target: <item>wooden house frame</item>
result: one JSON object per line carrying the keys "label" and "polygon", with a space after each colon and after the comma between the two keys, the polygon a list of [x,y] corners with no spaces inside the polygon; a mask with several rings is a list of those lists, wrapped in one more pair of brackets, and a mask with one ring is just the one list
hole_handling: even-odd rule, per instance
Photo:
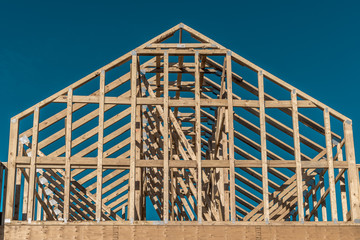
{"label": "wooden house frame", "polygon": [[[350,119],[333,109],[184,24],[180,23],[142,45],[17,115],[11,119],[10,130],[5,216],[5,225],[40,224],[74,224],[78,222],[89,225],[107,222],[130,225],[142,222],[165,224],[205,224],[211,222],[230,224],[267,224],[286,222],[301,224],[325,222],[355,224],[360,222],[359,169],[355,159],[352,124]],[[283,99],[274,98],[267,89],[268,82],[288,95]],[[98,84],[95,92],[87,94],[76,94],[92,81]],[[241,69],[254,73],[253,80],[248,79],[235,69]],[[152,206],[158,217],[157,221],[150,220],[148,204]],[[275,111],[289,119],[284,122],[270,115]],[[88,123],[95,121],[96,126],[87,128],[80,133],[74,133]],[[321,121],[313,116],[305,113],[313,110],[321,113]],[[112,71],[125,66],[126,73],[110,75]],[[21,131],[21,122],[30,119],[31,126]],[[333,131],[333,122],[342,126],[341,133]],[[184,42],[183,34],[191,36],[196,42]],[[313,131],[318,137],[314,138],[301,132],[303,128],[307,133]],[[90,105],[95,109],[85,113],[77,114]],[[74,153],[74,148],[81,146],[91,139],[90,143]],[[240,88],[247,93],[243,96],[236,91]],[[175,35],[180,37],[175,41],[169,42]],[[277,151],[283,152],[288,158],[283,157]],[[48,108],[55,109],[50,116]],[[109,75],[117,77],[108,79]]]}

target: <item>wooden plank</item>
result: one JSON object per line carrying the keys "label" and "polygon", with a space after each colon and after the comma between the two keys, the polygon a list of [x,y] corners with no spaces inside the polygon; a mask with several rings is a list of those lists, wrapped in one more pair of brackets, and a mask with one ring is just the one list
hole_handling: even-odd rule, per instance
{"label": "wooden plank", "polygon": [[345,143],[345,148],[346,160],[349,166],[348,169],[348,183],[350,203],[351,221],[358,223],[360,222],[360,210],[359,187],[359,175],[356,165],[353,136],[352,121],[348,119],[343,122],[344,133]]}
{"label": "wooden plank", "polygon": [[[135,169],[135,219],[133,220],[141,220],[142,214],[142,204],[141,200],[142,184],[143,179],[142,178],[142,169],[137,167]],[[143,129],[142,124],[142,106],[137,104],[136,107],[136,129],[135,140],[136,144],[135,157],[136,159],[140,159],[142,156],[143,147],[143,142],[141,141],[142,137],[142,133]],[[137,100],[140,97],[142,97],[142,93],[141,80],[139,77],[137,80],[136,93]],[[140,60],[138,56],[137,59],[137,70],[140,75]]]}
{"label": "wooden plank", "polygon": [[166,224],[169,219],[169,103],[168,105],[169,97],[169,74],[168,70],[169,60],[168,52],[164,52],[164,89],[163,102],[164,106],[163,123],[164,123],[163,130],[163,152],[164,150],[163,157],[164,164],[163,171],[163,220]]}
{"label": "wooden plank", "polygon": [[29,175],[29,169],[24,169],[24,175],[23,173],[24,178],[23,187],[23,197],[22,214],[22,218],[20,219],[24,220],[27,219],[27,213],[28,197],[28,188],[29,184],[28,179],[25,178],[25,175]]}
{"label": "wooden plank", "polygon": [[[45,156],[37,158],[37,166],[40,168],[47,168],[48,165],[58,168],[65,168],[65,157],[51,157]],[[79,168],[96,168],[97,164],[97,157],[77,157],[73,156],[71,159],[71,166]],[[119,157],[115,158],[103,158],[103,167],[112,168],[118,167],[119,168],[129,168],[130,164],[130,159],[123,157]],[[268,160],[268,168],[296,168],[296,160],[286,160],[282,159],[276,160]],[[220,160],[202,159],[202,168],[228,168],[230,163],[227,161]],[[244,168],[261,168],[262,164],[260,160],[246,159],[235,160],[235,167]],[[314,169],[321,168],[328,169],[328,162],[321,160],[316,162],[302,162],[302,169]],[[148,160],[136,159],[136,165],[140,167],[163,167],[163,162],[155,160]],[[168,167],[189,168],[196,168],[196,162],[189,162],[181,160],[171,160]],[[30,162],[30,157],[16,157],[16,166],[29,168]],[[348,163],[335,161],[334,164],[334,168],[343,169],[348,169]],[[202,124],[202,129],[206,130],[203,125]],[[90,175],[87,175],[93,177],[96,175]],[[124,141],[129,142],[129,139]]]}
{"label": "wooden plank", "polygon": [[301,154],[300,145],[299,127],[298,118],[298,106],[297,93],[295,88],[291,92],[292,113],[293,131],[294,149],[294,153],[296,164],[296,175],[297,189],[298,211],[298,218],[300,222],[304,222],[304,209],[303,194],[303,190],[302,185],[303,187],[302,170]]}
{"label": "wooden plank", "polygon": [[[214,137],[214,146],[210,146],[208,147],[212,149],[212,156],[214,159],[218,157],[218,152],[220,145],[220,141],[223,136],[223,141],[225,140],[224,129],[223,129],[226,116],[225,113],[226,112],[225,108],[218,108],[216,113],[217,117],[213,120],[215,120],[215,124],[213,124],[213,131],[215,131],[215,133],[211,132],[211,134],[214,134],[213,139]],[[224,94],[226,90],[226,83],[225,79],[226,71],[226,57],[224,60],[224,66],[222,72],[220,81],[221,81],[220,85],[219,94],[219,99],[220,99],[224,98]],[[226,103],[227,102],[229,100],[225,99]],[[213,143],[210,140],[209,143]]]}
{"label": "wooden plank", "polygon": [[138,72],[137,71],[137,52],[133,50],[132,54],[131,73],[131,133],[130,152],[131,150],[130,159],[130,163],[129,194],[129,205],[128,218],[131,223],[133,223],[135,218],[135,174],[136,168],[135,170],[136,141],[135,137],[136,131],[136,106],[137,98],[136,94],[137,76]]}
{"label": "wooden plank", "polygon": [[184,44],[180,43],[155,43],[147,46],[146,47],[147,49],[166,48],[181,48],[179,49],[188,48],[217,48],[217,46],[209,43],[188,43]]}
{"label": "wooden plank", "polygon": [[[36,217],[33,218],[37,221],[43,220],[41,218],[41,212],[42,212],[40,200],[42,203],[42,191],[39,185],[37,183],[37,190],[35,190],[36,192],[37,201],[36,202]],[[46,217],[46,215],[43,216]],[[45,218],[44,220],[46,220]]]}
{"label": "wooden plank", "polygon": [[263,196],[263,210],[265,222],[268,223],[270,219],[269,218],[269,204],[268,181],[268,162],[267,157],[266,134],[266,127],[265,114],[264,91],[264,82],[262,70],[259,70],[258,75],[258,87],[259,91],[260,113],[260,130],[261,150],[262,170],[262,174]]}
{"label": "wooden plank", "polygon": [[[247,100],[233,99],[233,107],[254,108],[259,108],[259,101],[255,100]],[[190,107],[195,106],[195,100],[191,98],[183,98],[181,99],[173,99],[169,100],[169,106],[183,106]],[[291,108],[291,101],[265,100],[265,108]],[[130,97],[105,97],[105,104],[128,105],[131,103]],[[226,100],[214,99],[201,99],[200,105],[204,107],[219,106],[227,106]],[[73,103],[99,103],[99,96],[73,96]],[[155,98],[147,97],[145,98],[139,98],[136,104],[145,105],[151,104],[154,105],[163,105],[162,98]],[[298,100],[298,108],[315,108],[316,106],[312,102],[305,100]],[[53,102],[63,103],[67,103],[67,96],[60,96]],[[180,88],[177,88],[176,91],[180,91]],[[162,89],[160,86],[156,89]],[[171,90],[169,87],[169,91]]]}
{"label": "wooden plank", "polygon": [[334,166],[333,159],[332,142],[331,131],[330,122],[330,118],[329,109],[325,107],[324,112],[324,120],[326,147],[326,151],[328,166],[329,164],[328,170],[329,184],[330,194],[331,212],[332,220],[335,222],[339,221],[338,220],[337,211],[336,190],[335,185]]}
{"label": "wooden plank", "polygon": [[163,55],[165,51],[167,51],[169,55],[182,56],[189,56],[194,55],[195,51],[198,51],[200,55],[212,55],[225,56],[228,50],[224,49],[211,49],[207,50],[203,49],[199,50],[189,49],[166,49],[168,50],[160,49],[137,49],[137,54],[143,56],[150,56]]}
{"label": "wooden plank", "polygon": [[[175,172],[173,168],[171,168],[170,172],[171,176],[170,178],[171,184],[170,188],[171,194],[171,213],[170,220],[173,221],[178,220],[175,218],[175,214],[177,215],[179,214],[174,211],[177,209],[175,205],[175,203],[177,200],[177,196],[176,192],[177,184],[176,177],[174,176]],[[171,157],[173,155],[170,155],[170,159]]]}
{"label": "wooden plank", "polygon": [[8,163],[7,167],[8,171],[7,181],[6,198],[6,203],[4,211],[5,211],[5,220],[4,218],[5,223],[9,223],[13,218],[13,204],[14,200],[15,180],[15,174],[16,170],[15,163],[15,159],[17,155],[18,136],[19,126],[19,122],[17,118],[12,118],[10,122],[10,131],[9,144]]}
{"label": "wooden plank", "polygon": [[[171,180],[170,178],[171,184],[171,221],[175,221],[175,210],[175,201],[177,201],[177,179],[175,176],[175,171],[172,167],[171,170]],[[173,131],[173,127],[171,125],[170,127],[170,159],[173,160],[174,154],[175,151],[178,155],[177,146],[179,143],[178,139],[175,135]],[[182,79],[182,73],[178,73],[177,76],[176,85],[179,89],[179,90],[176,91],[175,96],[176,99],[179,99],[180,96],[180,88]],[[178,64],[179,68],[183,68],[183,61],[184,57],[179,55],[178,60]],[[183,43],[182,42],[182,30],[180,27],[179,34],[179,44]],[[178,117],[178,109],[176,106],[174,109],[174,113],[175,117]]]}
{"label": "wooden plank", "polygon": [[231,221],[234,222],[236,221],[236,215],[235,192],[235,167],[234,144],[234,127],[233,116],[234,112],[233,107],[233,103],[232,80],[232,62],[231,58],[233,53],[229,50],[226,55],[226,68],[227,90],[227,94],[228,102],[227,113],[228,135],[228,148],[229,154],[228,156],[230,164],[230,170],[229,168],[230,174],[230,211]]}
{"label": "wooden plank", "polygon": [[[347,204],[348,203],[347,198],[347,194],[346,192],[347,188],[345,182],[345,173],[344,176],[340,178],[340,182],[341,200],[342,209],[343,221],[346,222],[347,220],[348,207]],[[338,158],[337,158],[339,162],[343,162],[343,152],[341,144],[338,144],[336,145]],[[339,169],[340,172],[343,169]]]}
{"label": "wooden plank", "polygon": [[[4,194],[2,197],[2,199],[7,199],[7,188],[8,172],[7,163],[2,163],[2,169],[0,169],[2,172],[3,170],[4,182],[4,186],[3,190]],[[3,211],[3,212],[7,210],[6,209],[7,201],[3,201],[2,207]],[[1,224],[3,224],[5,225],[5,214],[2,214],[1,220]],[[9,220],[7,221],[6,222],[8,223],[11,221]]]}
{"label": "wooden plank", "polygon": [[67,114],[66,121],[65,142],[66,149],[65,156],[65,167],[64,194],[64,207],[63,216],[64,222],[67,222],[69,218],[69,214],[70,194],[70,188],[71,170],[70,159],[71,155],[72,141],[72,115],[73,107],[72,109],[73,104],[72,102],[73,90],[69,87],[67,98]]}
{"label": "wooden plank", "polygon": [[103,159],[104,151],[103,153],[104,135],[104,113],[105,83],[105,72],[103,69],[100,74],[100,81],[99,102],[99,115],[98,136],[98,152],[97,173],[97,179],[96,200],[96,222],[100,222],[102,218],[102,183],[103,163]]}
{"label": "wooden plank", "polygon": [[35,188],[36,168],[37,151],[38,143],[38,139],[39,119],[39,107],[35,107],[34,111],[33,126],[32,143],[30,160],[29,185],[29,191],[28,198],[29,196],[28,207],[27,215],[28,219],[28,222],[31,222],[34,216],[33,217],[34,204]]}
{"label": "wooden plank", "polygon": [[200,70],[199,53],[197,50],[194,57],[195,59],[195,120],[196,118],[195,127],[195,137],[197,169],[197,199],[196,197],[197,203],[197,219],[200,224],[203,220],[203,214],[202,210],[203,206],[202,197],[202,190],[203,186],[202,181],[202,175],[201,152],[201,123],[200,100]]}

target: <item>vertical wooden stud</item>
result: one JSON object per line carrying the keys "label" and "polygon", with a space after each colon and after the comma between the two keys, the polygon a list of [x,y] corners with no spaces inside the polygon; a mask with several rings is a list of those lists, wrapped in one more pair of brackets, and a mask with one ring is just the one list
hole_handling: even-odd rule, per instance
{"label": "vertical wooden stud", "polygon": [[[6,199],[7,193],[7,188],[8,172],[8,168],[6,168],[3,164],[1,169],[0,169],[4,175],[4,187],[3,192],[4,190],[4,195],[2,196],[3,200],[3,206],[2,204],[3,210],[4,211],[6,211],[6,207],[7,203]],[[5,214],[2,214],[1,223],[2,224],[4,224],[5,220]],[[9,223],[10,221],[9,219],[5,222]]]}
{"label": "vertical wooden stud", "polygon": [[[136,167],[135,170],[135,209],[135,213],[134,220],[141,220],[142,210],[141,202],[142,202],[141,198],[142,184],[142,173],[141,175],[142,170],[140,167]],[[135,159],[142,159],[142,144],[143,144],[141,140],[142,136],[142,109],[141,111],[142,106],[137,104],[136,107],[136,121],[135,142],[136,142],[135,147],[136,147],[135,154]],[[141,97],[142,95],[141,80],[140,76],[137,79],[136,91],[136,95],[137,97]],[[137,69],[140,75],[141,73],[140,68],[139,56],[137,56]]]}
{"label": "vertical wooden stud", "polygon": [[137,98],[136,94],[137,74],[138,76],[137,69],[137,55],[136,51],[132,51],[131,75],[131,124],[130,157],[130,173],[129,186],[130,184],[129,193],[129,202],[128,211],[130,223],[134,223],[135,211],[135,169],[136,143],[135,134],[136,136],[136,110]]}
{"label": "vertical wooden stud", "polygon": [[297,94],[295,89],[294,88],[291,92],[292,113],[293,129],[294,150],[294,154],[296,163],[296,176],[297,188],[298,210],[298,218],[300,222],[304,222],[304,212],[303,193],[302,172],[301,156],[300,143],[299,130],[298,115],[297,98]]}
{"label": "vertical wooden stud", "polygon": [[228,152],[229,150],[230,176],[230,209],[231,221],[234,222],[236,221],[236,215],[235,192],[235,167],[234,144],[234,128],[233,117],[234,113],[233,106],[232,80],[232,58],[231,60],[232,52],[228,50],[226,57],[226,68],[227,88],[228,108],[227,115],[228,119],[229,141],[229,147]]}
{"label": "vertical wooden stud", "polygon": [[39,108],[37,105],[34,110],[33,128],[32,139],[32,143],[30,161],[29,191],[28,198],[29,196],[28,207],[28,212],[27,216],[28,218],[28,222],[31,222],[33,218],[34,202],[35,191],[35,187],[36,169],[37,150],[38,144],[38,140],[39,120]]}
{"label": "vertical wooden stud", "polygon": [[[347,202],[347,198],[345,180],[345,173],[344,171],[344,175],[340,177],[340,188],[341,194],[340,192],[341,197],[342,213],[343,217],[343,221],[345,222],[347,221],[347,217],[346,216],[348,212]],[[337,149],[338,161],[342,162],[343,160],[343,152],[342,147],[340,143],[337,143],[336,148],[337,146]],[[344,169],[339,169],[339,171],[342,171]]]}
{"label": "vertical wooden stud", "polygon": [[[22,220],[26,220],[27,218],[27,212],[28,198],[28,194],[29,188],[28,190],[29,183],[27,177],[26,179],[24,174],[23,173],[24,180],[23,197],[22,214]],[[25,167],[24,171],[27,175],[28,177],[29,173],[29,169],[26,169]]]}
{"label": "vertical wooden stud", "polygon": [[331,210],[332,220],[337,223],[338,218],[337,213],[336,192],[335,186],[334,165],[333,161],[332,140],[331,133],[330,120],[330,116],[328,108],[324,108],[324,117],[325,133],[327,158],[328,166],[328,170],[329,184],[330,194]]}
{"label": "vertical wooden stud", "polygon": [[200,71],[199,54],[197,50],[195,53],[195,140],[196,150],[197,172],[197,218],[199,223],[203,222],[202,221],[202,205],[203,207],[202,198],[202,175],[201,152],[201,123],[200,100]]}
{"label": "vertical wooden stud", "polygon": [[356,223],[360,223],[360,210],[359,187],[359,175],[358,170],[356,166],[354,143],[353,136],[352,121],[348,119],[348,120],[344,121],[343,125],[344,129],[345,147],[346,160],[348,163],[348,183],[349,191],[350,205],[351,217],[352,221]]}
{"label": "vertical wooden stud", "polygon": [[72,129],[72,110],[73,92],[72,88],[68,88],[67,103],[67,111],[65,137],[65,171],[64,192],[64,211],[63,209],[64,215],[64,222],[67,222],[69,218],[70,195],[70,186],[71,172],[70,159],[71,155]]}
{"label": "vertical wooden stud", "polygon": [[169,120],[168,122],[169,116],[169,102],[168,104],[169,98],[169,70],[168,72],[169,60],[168,54],[166,51],[164,54],[164,96],[163,94],[164,100],[164,112],[163,117],[164,115],[163,123],[164,121],[163,133],[164,131],[163,140],[164,140],[163,145],[164,155],[163,153],[164,161],[163,174],[164,178],[163,179],[163,189],[164,187],[163,194],[163,199],[164,203],[163,212],[163,219],[165,223],[167,223],[169,219]]}
{"label": "vertical wooden stud", "polygon": [[264,218],[266,223],[270,222],[269,221],[269,210],[268,177],[268,167],[267,156],[266,135],[266,131],[265,110],[264,89],[264,85],[263,74],[261,70],[258,73],[258,88],[260,117],[260,128],[261,148],[262,170],[262,174],[263,196],[263,203]]}
{"label": "vertical wooden stud", "polygon": [[105,87],[105,72],[106,71],[102,70],[100,76],[100,81],[99,102],[99,115],[98,136],[98,151],[97,172],[97,180],[96,201],[96,221],[98,222],[101,220],[102,216],[101,217],[102,211],[102,184],[103,162],[103,157],[104,129],[104,115]]}
{"label": "vertical wooden stud", "polygon": [[5,209],[5,218],[3,222],[8,223],[12,220],[13,216],[13,204],[14,200],[15,180],[15,174],[16,170],[15,165],[15,160],[17,155],[18,135],[19,127],[19,123],[18,119],[14,118],[12,118],[10,124],[10,134],[9,143],[8,164],[7,186],[6,197],[7,195]]}

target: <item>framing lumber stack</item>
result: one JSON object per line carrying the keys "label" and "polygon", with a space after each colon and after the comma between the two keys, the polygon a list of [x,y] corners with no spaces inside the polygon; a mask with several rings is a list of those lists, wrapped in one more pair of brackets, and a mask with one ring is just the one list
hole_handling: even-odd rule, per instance
{"label": "framing lumber stack", "polygon": [[[92,236],[119,239],[125,237],[139,239],[143,235],[156,233],[158,238],[183,238],[190,233],[199,238],[208,236],[236,238],[241,234],[245,237],[284,234],[290,229],[315,236],[335,228],[333,235],[356,236],[360,225],[359,167],[356,163],[351,120],[338,112],[184,24],[181,23],[21,113],[11,119],[5,212],[5,238],[63,238]],[[274,94],[282,91],[282,98],[274,97],[271,89],[277,89]],[[92,86],[96,86],[93,92],[89,92]],[[193,41],[183,42],[191,37]]]}

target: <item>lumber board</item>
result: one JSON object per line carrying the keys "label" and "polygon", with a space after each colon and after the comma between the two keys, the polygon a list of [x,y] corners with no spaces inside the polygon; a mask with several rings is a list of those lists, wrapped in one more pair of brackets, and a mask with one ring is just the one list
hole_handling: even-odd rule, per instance
{"label": "lumber board", "polygon": [[294,153],[296,164],[296,179],[297,191],[298,211],[298,215],[299,221],[303,222],[304,220],[304,209],[303,192],[302,185],[303,187],[302,168],[302,164],[301,157],[299,129],[298,116],[298,103],[296,90],[295,89],[291,91],[292,113],[293,128],[294,148]]}

